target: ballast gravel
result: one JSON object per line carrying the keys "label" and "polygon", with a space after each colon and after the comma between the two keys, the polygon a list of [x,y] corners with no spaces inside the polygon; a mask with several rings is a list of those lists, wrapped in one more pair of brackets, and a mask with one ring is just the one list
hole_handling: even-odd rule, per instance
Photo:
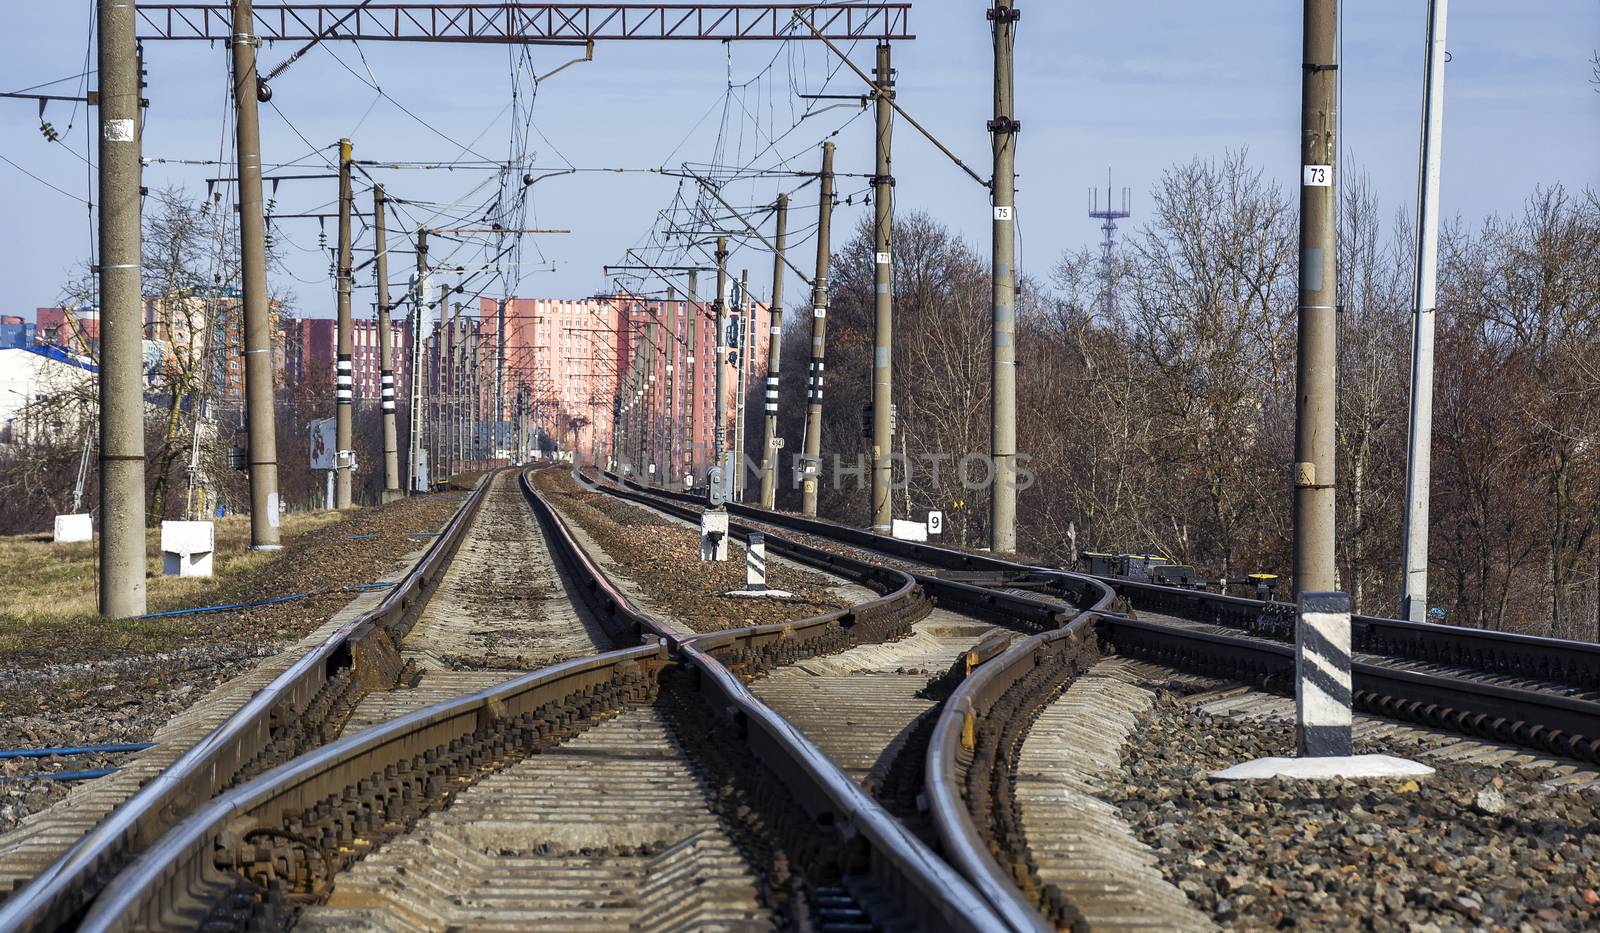
{"label": "ballast gravel", "polygon": [[[1542,768],[1503,768],[1435,762],[1437,773],[1421,780],[1212,782],[1208,772],[1265,755],[1293,754],[1293,724],[1278,721],[1249,721],[1213,716],[1190,707],[1164,691],[1123,749],[1123,773],[1107,798],[1158,856],[1163,874],[1227,929],[1301,929],[1534,931],[1592,929],[1600,924],[1600,789],[1552,787],[1542,782],[1556,776]],[[1407,748],[1364,747],[1358,741],[1356,751],[1406,755]]]}
{"label": "ballast gravel", "polygon": [[768,585],[794,594],[789,598],[743,598],[723,595],[745,587],[744,547],[736,541],[729,541],[729,561],[701,562],[697,532],[652,510],[580,487],[565,469],[547,469],[534,474],[534,484],[569,520],[577,522],[627,573],[662,613],[701,633],[807,618],[845,605],[829,589],[830,581],[822,575],[773,561],[768,562]]}

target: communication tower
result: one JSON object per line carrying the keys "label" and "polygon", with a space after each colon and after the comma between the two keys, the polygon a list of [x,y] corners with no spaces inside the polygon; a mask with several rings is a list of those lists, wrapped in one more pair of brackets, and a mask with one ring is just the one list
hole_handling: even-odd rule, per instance
{"label": "communication tower", "polygon": [[1108,167],[1107,196],[1104,209],[1100,206],[1097,188],[1092,187],[1089,216],[1103,221],[1100,228],[1104,235],[1102,246],[1103,310],[1109,316],[1115,309],[1113,255],[1117,220],[1130,217],[1131,189],[1127,187],[1120,189],[1121,203],[1120,209],[1113,209],[1113,194],[1115,190],[1111,185],[1111,171]]}

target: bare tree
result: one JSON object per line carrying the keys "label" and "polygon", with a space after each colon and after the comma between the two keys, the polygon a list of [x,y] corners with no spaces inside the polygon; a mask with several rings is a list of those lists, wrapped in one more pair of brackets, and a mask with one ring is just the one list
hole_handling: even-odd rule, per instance
{"label": "bare tree", "polygon": [[1411,258],[1409,225],[1403,215],[1395,220],[1393,237],[1384,235],[1380,209],[1367,175],[1351,175],[1343,184],[1339,222],[1340,284],[1337,435],[1339,459],[1340,558],[1357,612],[1393,611],[1397,607],[1399,547],[1407,437],[1409,353],[1408,334]]}

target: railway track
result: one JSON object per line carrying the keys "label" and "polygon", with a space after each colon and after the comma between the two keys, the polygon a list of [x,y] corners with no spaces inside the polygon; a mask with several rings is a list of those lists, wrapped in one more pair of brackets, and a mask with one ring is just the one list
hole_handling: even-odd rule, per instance
{"label": "railway track", "polygon": [[[119,855],[100,894],[53,900],[36,890],[5,904],[21,928],[140,929],[186,926],[269,928],[299,921],[309,926],[525,928],[534,921],[566,928],[634,926],[653,929],[801,925],[822,929],[989,929],[1000,927],[976,893],[844,775],[803,734],[745,689],[743,676],[896,636],[927,609],[912,578],[878,566],[829,564],[834,571],[883,595],[820,617],[694,636],[638,610],[577,545],[565,522],[522,479],[516,480],[556,559],[507,555],[519,521],[503,475],[475,493],[476,533],[440,537],[461,559],[434,567],[435,604],[410,606],[405,628],[416,636],[387,659],[410,685],[351,702],[344,735],[177,807]],[[521,670],[551,658],[502,650],[520,635],[482,628],[488,619],[521,615],[552,626],[524,647],[575,656],[532,671]],[[574,613],[504,612],[564,604],[551,595],[551,574],[588,607]],[[600,634],[627,647],[598,653]],[[486,598],[498,609],[467,612]]]}
{"label": "railway track", "polygon": [[229,786],[316,744],[330,726],[338,725],[365,693],[396,684],[403,668],[394,649],[436,587],[484,498],[488,483],[480,482],[420,557],[386,589],[362,596],[306,639],[161,730],[157,747],[105,782],[89,785],[32,827],[6,863],[22,867],[31,880],[14,888],[0,907],[0,929],[54,929],[72,924],[110,876],[174,825],[183,813]]}
{"label": "railway track", "polygon": [[[1214,677],[1279,692],[1292,686],[1292,648],[1281,641],[1287,606],[1105,580],[883,537],[821,521],[730,504],[739,521],[860,553],[869,552],[914,574],[938,603],[1013,617],[1040,630],[979,663],[943,705],[928,742],[925,792],[942,851],[1014,929],[1050,929],[1095,917],[1102,925],[1138,922],[1173,928],[1209,928],[1211,920],[1185,907],[1183,897],[1152,874],[1154,858],[1091,796],[1077,796],[1077,811],[1062,819],[1059,806],[1041,807],[1040,789],[1059,805],[1059,784],[1021,780],[1023,774],[1055,773],[1069,784],[1086,780],[1072,769],[1105,767],[1126,731],[1092,742],[1096,727],[1073,726],[1075,738],[1091,748],[1079,761],[1064,763],[1047,752],[1050,742],[1028,742],[1039,722],[1059,734],[1063,721],[1100,706],[1102,720],[1123,718],[1138,689],[1093,674],[1107,664],[1155,663],[1182,677]],[[1533,764],[1588,780],[1583,762],[1600,761],[1600,707],[1587,699],[1595,648],[1547,640],[1364,618],[1356,620],[1356,643],[1367,655],[1355,665],[1356,699],[1367,724],[1451,737],[1455,754],[1471,760]]]}

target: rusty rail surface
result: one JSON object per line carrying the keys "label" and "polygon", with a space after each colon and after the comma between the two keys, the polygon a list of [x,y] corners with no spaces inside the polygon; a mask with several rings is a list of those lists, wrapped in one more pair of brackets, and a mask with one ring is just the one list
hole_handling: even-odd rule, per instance
{"label": "rusty rail surface", "polygon": [[490,476],[485,475],[419,561],[374,609],[355,617],[307,653],[126,802],[39,875],[0,904],[0,931],[54,929],[69,926],[98,892],[105,879],[177,823],[180,818],[214,795],[270,741],[273,718],[303,707],[332,678],[374,661],[369,645],[403,636],[438,584],[487,492]]}
{"label": "rusty rail surface", "polygon": [[[892,901],[895,915],[874,920],[909,920],[919,930],[1006,930],[968,883],[888,814],[791,725],[753,697],[725,658],[741,667],[836,649],[841,632],[882,630],[926,602],[911,576],[859,561],[853,578],[872,583],[885,595],[866,604],[804,620],[694,636],[680,636],[635,606],[575,542],[564,521],[522,475],[523,489],[595,612],[617,633],[637,633],[646,644],[559,665],[389,721],[295,759],[212,800],[155,843],[95,900],[81,930],[120,930],[194,924],[238,879],[215,865],[219,854],[251,833],[272,832],[331,794],[359,795],[387,782],[392,796],[399,786],[424,788],[439,775],[418,769],[448,766],[478,774],[517,749],[543,740],[531,732],[560,710],[638,700],[665,670],[681,664],[694,672],[694,689],[787,789],[816,824],[832,832],[854,855],[858,878]],[[274,852],[273,856],[305,872],[316,855]]]}

